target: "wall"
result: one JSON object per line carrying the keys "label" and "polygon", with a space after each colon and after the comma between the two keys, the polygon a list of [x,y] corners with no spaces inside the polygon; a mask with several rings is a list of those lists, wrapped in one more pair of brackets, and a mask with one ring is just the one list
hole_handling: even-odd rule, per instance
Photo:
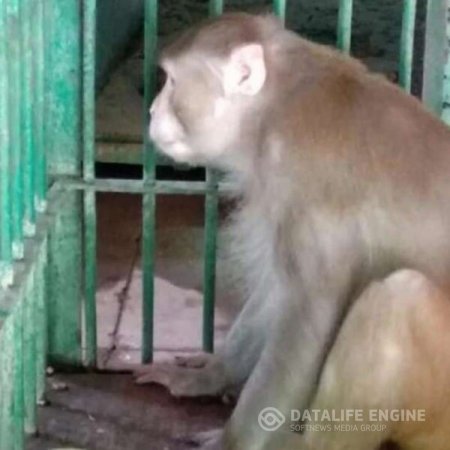
{"label": "wall", "polygon": [[107,79],[108,75],[120,59],[125,53],[132,37],[136,35],[139,30],[142,26],[144,0],[97,0],[97,86],[102,87]]}

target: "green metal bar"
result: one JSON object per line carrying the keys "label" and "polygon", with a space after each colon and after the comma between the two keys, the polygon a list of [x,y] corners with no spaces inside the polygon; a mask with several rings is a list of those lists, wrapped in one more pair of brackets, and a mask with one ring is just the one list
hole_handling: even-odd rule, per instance
{"label": "green metal bar", "polygon": [[[85,181],[90,182],[95,178],[95,58],[96,36],[95,30],[96,24],[96,0],[84,0],[83,5],[83,116],[82,120],[83,126],[83,176]],[[86,347],[85,354],[85,364],[90,367],[96,366],[97,352],[96,296],[96,198],[94,192],[85,192],[84,199],[84,281],[85,297],[84,312]]]}
{"label": "green metal bar", "polygon": [[[45,17],[48,58],[50,65],[46,65],[46,72],[45,113],[45,145],[50,173],[78,176],[82,176],[82,110],[83,53],[82,44],[82,3],[78,0],[46,0]],[[49,281],[48,288],[49,338],[49,363],[56,366],[61,365],[83,366],[83,302],[84,296],[83,237],[83,194],[74,192],[66,195],[65,201],[61,206],[49,236]]]}
{"label": "green metal bar", "polygon": [[36,365],[37,369],[36,376],[36,401],[42,400],[45,392],[45,375],[47,363],[47,348],[48,344],[47,329],[48,325],[47,320],[46,293],[47,281],[47,239],[45,235],[38,259],[38,266],[36,274],[36,317],[37,329],[36,344],[37,348],[36,357]]}
{"label": "green metal bar", "polygon": [[[11,226],[12,216],[12,207],[10,191],[11,186],[10,171],[10,156],[11,152],[9,138],[9,127],[8,116],[9,111],[7,97],[8,99],[8,74],[7,70],[1,70],[0,73],[0,288],[8,286],[12,283],[13,274],[11,265],[12,261],[12,230]],[[6,12],[4,0],[0,0],[0,67],[7,67],[7,53]]]}
{"label": "green metal bar", "polygon": [[[202,195],[207,193],[209,189],[206,182],[190,181],[162,180],[156,180],[154,186],[145,186],[142,182],[137,180],[115,179],[98,179],[91,183],[86,183],[80,180],[71,178],[56,178],[54,185],[61,190],[88,190],[100,192],[132,193],[139,194],[143,194],[154,190],[156,194],[198,195]],[[227,195],[236,191],[236,187],[233,183],[227,182],[218,182],[218,190],[219,194]]]}
{"label": "green metal bar", "polygon": [[403,0],[403,14],[401,38],[400,51],[399,78],[399,83],[407,92],[411,92],[412,71],[414,48],[414,40],[416,16],[417,4],[417,0]]}
{"label": "green metal bar", "polygon": [[[214,352],[214,332],[215,310],[216,267],[217,230],[218,224],[218,174],[211,170],[207,169],[206,174],[205,218],[204,229],[204,247],[203,292],[204,296],[203,303],[203,319],[202,324],[203,328],[202,332],[203,350],[207,352]],[[210,0],[210,12],[212,16],[217,16],[223,13],[224,2],[220,0]]]}
{"label": "green metal bar", "polygon": [[[450,125],[450,48],[447,48],[446,55],[446,59],[444,69],[443,96],[442,94],[443,99],[442,104],[443,104],[441,116],[446,124]],[[446,34],[447,42],[450,43],[450,10],[448,13],[446,25]]]}
{"label": "green metal bar", "polygon": [[83,0],[83,102],[83,171],[84,179],[88,181],[94,179],[95,175],[95,60],[96,38],[96,0]]}
{"label": "green metal bar", "polygon": [[337,47],[342,51],[346,53],[350,53],[351,49],[352,26],[353,8],[353,0],[340,0],[338,18],[337,41]]}
{"label": "green metal bar", "polygon": [[10,162],[11,180],[12,202],[12,216],[13,256],[20,260],[23,256],[23,227],[24,209],[23,186],[24,182],[22,148],[21,123],[21,115],[20,106],[22,102],[21,87],[22,54],[21,49],[21,29],[19,0],[6,0],[7,43],[8,49],[8,71],[9,87],[8,91],[9,105],[10,152],[11,156]]}
{"label": "green metal bar", "polygon": [[26,281],[26,285],[24,288],[24,295],[22,299],[23,317],[23,380],[24,402],[24,429],[27,434],[34,434],[37,430],[37,408],[36,402],[37,396],[36,392],[37,364],[37,326],[39,325],[36,320],[35,283],[35,277],[36,267],[38,260],[34,262],[34,269]]}
{"label": "green metal bar", "polygon": [[425,44],[424,69],[422,99],[426,106],[437,115],[441,115],[442,111],[442,99],[444,79],[444,69],[446,58],[447,40],[446,35],[447,13],[448,0],[428,0],[427,5],[427,16],[426,21]]}
{"label": "green metal bar", "polygon": [[209,5],[209,15],[214,17],[222,14],[224,9],[224,0],[210,0]]}
{"label": "green metal bar", "polygon": [[32,3],[34,3],[29,0],[22,1],[21,14],[21,40],[23,59],[21,84],[22,82],[21,125],[23,140],[23,155],[24,179],[23,183],[24,203],[24,234],[29,237],[33,236],[35,232],[36,211],[35,210],[35,158],[34,111],[34,80],[33,65],[34,55],[36,51],[36,42],[32,33],[33,23],[35,18],[33,14]]}
{"label": "green metal bar", "polygon": [[23,450],[24,446],[24,393],[24,370],[23,347],[23,325],[24,321],[23,312],[23,302],[17,302],[15,309],[13,312],[14,328],[14,377],[14,412],[13,417],[14,423],[13,450]]}
{"label": "green metal bar", "polygon": [[35,173],[34,177],[35,183],[35,200],[36,210],[40,212],[45,211],[46,205],[47,181],[47,167],[45,143],[44,139],[45,117],[45,72],[46,68],[45,59],[45,48],[46,44],[45,35],[45,28],[49,25],[44,20],[45,10],[47,2],[43,1],[33,1],[34,7],[32,25],[32,34],[35,40],[36,46],[33,56],[35,86],[34,93],[34,124],[35,146]]}
{"label": "green metal bar", "polygon": [[0,450],[9,450],[14,449],[14,429],[15,425],[14,416],[14,361],[15,357],[14,352],[14,323],[12,315],[3,320],[0,317],[0,343],[2,350],[0,357],[1,368],[0,373],[0,384],[1,388],[0,395],[2,400],[0,403]]}
{"label": "green metal bar", "polygon": [[273,7],[274,12],[284,23],[286,19],[286,12],[287,0],[274,0]]}
{"label": "green metal bar", "polygon": [[154,282],[155,224],[156,201],[154,187],[156,175],[156,161],[155,150],[149,141],[148,126],[150,118],[149,113],[149,108],[156,90],[156,69],[158,0],[146,0],[145,4],[144,59],[144,108],[143,123],[144,143],[144,169],[143,184],[150,189],[143,196],[142,232],[143,236],[142,242],[143,266],[143,302],[142,359],[143,363],[150,363],[153,359],[154,317]]}
{"label": "green metal bar", "polygon": [[203,289],[204,293],[203,318],[203,350],[206,352],[214,352],[214,330],[215,308],[216,269],[217,249],[218,211],[218,194],[217,175],[213,172],[207,170],[207,192],[205,198],[205,221],[204,232],[205,236],[204,249],[204,285]]}

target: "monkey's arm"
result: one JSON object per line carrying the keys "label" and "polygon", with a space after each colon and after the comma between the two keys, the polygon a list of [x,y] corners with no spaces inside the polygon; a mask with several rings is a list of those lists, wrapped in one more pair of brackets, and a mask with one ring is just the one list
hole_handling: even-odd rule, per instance
{"label": "monkey's arm", "polygon": [[[281,320],[275,337],[268,342],[259,361],[241,394],[239,401],[225,432],[224,440],[225,444],[224,448],[264,450],[290,449],[286,442],[292,440],[289,434],[289,419],[291,410],[306,408],[313,394],[330,338],[336,322],[337,308],[330,312],[330,305],[336,305],[335,299],[315,298],[314,308],[310,308],[307,316],[301,316],[302,312],[300,308],[286,307],[287,312]],[[286,418],[285,429],[274,431],[264,431],[258,420],[260,413],[267,408],[275,408]]]}
{"label": "monkey's arm", "polygon": [[[286,441],[293,442],[289,432],[290,410],[307,408],[315,391],[322,366],[337,331],[342,314],[350,300],[355,271],[359,270],[359,251],[357,237],[358,230],[341,217],[338,222],[331,217],[315,217],[294,233],[295,245],[287,245],[287,249],[296,249],[294,257],[285,257],[286,265],[279,263],[279,269],[283,271],[283,288],[278,299],[272,299],[280,313],[258,363],[246,384],[224,436],[224,447],[235,449],[269,450],[290,449]],[[267,432],[262,429],[258,420],[260,413],[266,408],[275,408],[286,417],[286,431]]]}

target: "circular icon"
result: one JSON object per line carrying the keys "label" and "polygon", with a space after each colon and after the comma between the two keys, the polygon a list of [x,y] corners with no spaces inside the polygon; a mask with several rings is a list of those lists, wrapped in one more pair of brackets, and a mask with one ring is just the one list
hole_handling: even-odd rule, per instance
{"label": "circular icon", "polygon": [[258,417],[258,422],[261,428],[266,431],[276,431],[284,424],[286,420],[284,415],[277,409],[272,407],[268,407],[261,411]]}

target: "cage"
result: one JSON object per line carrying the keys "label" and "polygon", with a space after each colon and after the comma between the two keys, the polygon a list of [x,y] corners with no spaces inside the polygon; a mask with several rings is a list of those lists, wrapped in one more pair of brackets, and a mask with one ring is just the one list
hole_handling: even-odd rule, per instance
{"label": "cage", "polygon": [[[173,440],[174,434],[206,424],[221,425],[229,410],[217,403],[171,402],[161,391],[136,388],[128,375],[117,374],[138,361],[149,364],[155,356],[155,326],[159,320],[168,322],[166,337],[172,333],[178,343],[188,330],[193,343],[209,353],[228,324],[215,316],[217,289],[218,242],[223,194],[231,188],[216,172],[200,169],[187,170],[158,155],[147,137],[148,107],[157,89],[157,53],[160,44],[173,32],[205,16],[222,14],[223,9],[272,10],[293,28],[314,39],[336,45],[344,52],[352,52],[422,99],[433,112],[449,123],[448,44],[448,1],[444,0],[359,0],[287,1],[225,0],[0,0],[0,450],[49,449],[67,444],[92,449],[183,448]],[[165,257],[155,238],[175,216],[181,218],[178,227],[165,235],[166,245],[173,251],[173,241],[185,240],[181,247],[197,252],[198,259],[179,260],[176,267],[167,262],[159,267],[167,279],[158,278],[157,255]],[[183,329],[193,316],[186,314],[182,325],[174,320],[176,298],[195,304],[197,325]],[[114,341],[122,326],[133,334],[125,344]],[[130,296],[136,301],[128,322],[123,311]],[[105,264],[119,255],[119,275]],[[195,233],[183,235],[187,223],[195,223]],[[170,283],[185,279],[189,292]],[[167,309],[155,315],[155,308],[163,303],[162,295]],[[57,379],[48,366],[66,374]],[[121,364],[111,364],[113,352]],[[163,211],[158,229],[157,211]],[[189,268],[180,275],[180,265]]]}

